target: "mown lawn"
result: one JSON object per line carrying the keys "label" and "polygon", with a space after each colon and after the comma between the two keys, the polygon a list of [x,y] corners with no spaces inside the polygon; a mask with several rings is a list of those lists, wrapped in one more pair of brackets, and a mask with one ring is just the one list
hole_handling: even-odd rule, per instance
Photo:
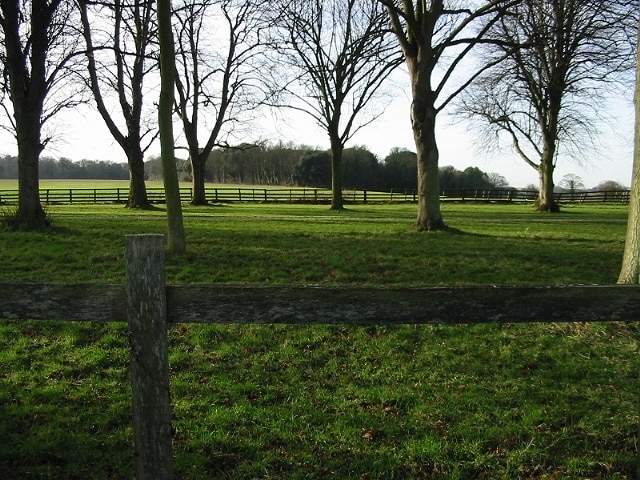
{"label": "mown lawn", "polygon": [[[202,325],[174,325],[169,332],[176,476],[184,479],[229,478],[511,479],[520,478],[634,478],[638,417],[638,327],[634,324],[542,324],[528,325],[400,326],[394,327]],[[370,285],[417,285],[614,284],[620,269],[627,209],[619,206],[571,206],[558,216],[536,214],[526,205],[444,205],[445,220],[456,230],[432,234],[414,232],[415,206],[395,205],[356,206],[336,214],[324,206],[234,205],[184,209],[189,253],[167,258],[167,280],[171,283]],[[132,478],[133,469],[126,326],[87,323],[5,322],[0,323],[0,472],[3,478]],[[55,230],[45,234],[0,232],[0,282],[124,282],[124,234],[164,232],[163,209],[144,213],[111,206],[51,206]]]}

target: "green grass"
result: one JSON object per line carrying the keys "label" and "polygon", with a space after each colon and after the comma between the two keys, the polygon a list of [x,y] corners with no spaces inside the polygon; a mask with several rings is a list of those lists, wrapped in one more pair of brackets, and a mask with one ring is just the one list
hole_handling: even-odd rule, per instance
{"label": "green grass", "polygon": [[[173,325],[169,331],[176,477],[204,478],[536,479],[634,478],[638,415],[638,327],[633,324],[569,324],[364,327],[326,326]],[[415,205],[356,206],[337,214],[324,206],[238,204],[203,208],[185,207],[188,254],[167,258],[167,280],[176,283],[372,285],[575,284],[612,284],[620,270],[627,210],[618,206],[576,206],[557,216],[535,214],[527,206],[491,205],[444,205],[445,219],[456,231],[427,234],[414,232]],[[132,458],[126,326],[114,325],[3,321],[0,325],[0,469],[4,478],[132,478]],[[0,232],[0,281],[124,283],[124,234],[165,232],[164,210],[135,212],[118,206],[51,206],[55,230],[45,234]]]}

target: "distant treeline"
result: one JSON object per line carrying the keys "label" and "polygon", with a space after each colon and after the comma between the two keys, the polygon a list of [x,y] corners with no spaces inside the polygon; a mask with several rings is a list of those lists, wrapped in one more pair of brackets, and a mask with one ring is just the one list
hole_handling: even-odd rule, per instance
{"label": "distant treeline", "polygon": [[[74,162],[66,158],[56,159],[48,157],[41,157],[39,164],[39,179],[94,179],[117,180],[125,180],[129,178],[129,171],[126,163],[117,163],[108,161],[96,160],[82,160],[78,162]],[[0,158],[0,179],[18,179],[18,162],[15,156],[6,155]]]}
{"label": "distant treeline", "polygon": [[[280,145],[268,147],[254,146],[250,148],[222,149],[212,152],[207,165],[207,180],[216,183],[230,183],[272,185],[289,185],[327,188],[331,188],[331,152],[322,150]],[[346,148],[343,155],[343,186],[347,189],[374,190],[415,190],[417,186],[417,159],[415,153],[405,149],[395,148],[382,161],[365,147]],[[509,187],[505,178],[497,174],[488,174],[472,166],[462,171],[449,166],[440,168],[441,189],[476,188],[480,189]]]}
{"label": "distant treeline", "polygon": [[[229,184],[292,186],[331,188],[331,152],[307,146],[290,144],[266,145],[245,145],[229,148],[218,148],[211,153],[206,168],[206,181],[210,183]],[[343,158],[344,178],[344,189],[392,191],[413,191],[417,189],[417,170],[416,153],[396,147],[382,161],[364,146],[345,149]],[[72,161],[66,158],[42,157],[39,165],[41,179],[86,179],[129,180],[128,164],[102,160]],[[440,170],[441,190],[485,189],[504,189],[510,187],[505,177],[497,173],[486,173],[476,167],[468,167],[462,171],[450,166],[442,166]],[[17,156],[0,156],[0,179],[17,179]],[[145,164],[146,180],[162,180],[162,163],[160,157],[151,157]],[[180,180],[186,182],[191,181],[191,168],[188,160],[178,159],[177,164]],[[590,190],[601,191],[624,190],[625,186],[613,181],[605,181]],[[570,190],[561,183],[555,190],[560,191]],[[536,185],[530,185],[527,190],[537,190]],[[575,191],[585,191],[581,184]]]}
{"label": "distant treeline", "polygon": [[[242,145],[231,148],[220,148],[212,152],[207,163],[206,181],[211,183],[295,186],[331,188],[331,152],[306,146],[284,145]],[[415,190],[417,186],[416,153],[403,149],[395,148],[382,160],[364,147],[346,148],[343,159],[344,177],[344,188],[367,190]],[[82,160],[77,163],[65,158],[56,159],[45,157],[40,160],[40,179],[129,179],[127,164],[98,160]],[[440,168],[441,188],[449,190],[466,188],[483,189],[509,187],[506,179],[497,173],[488,174],[473,166],[461,171],[449,166]],[[7,155],[0,158],[0,178],[9,179],[17,178],[17,157]],[[152,180],[162,179],[162,165],[160,157],[151,157],[145,164],[146,178]],[[181,181],[191,181],[191,169],[188,160],[176,160]]]}

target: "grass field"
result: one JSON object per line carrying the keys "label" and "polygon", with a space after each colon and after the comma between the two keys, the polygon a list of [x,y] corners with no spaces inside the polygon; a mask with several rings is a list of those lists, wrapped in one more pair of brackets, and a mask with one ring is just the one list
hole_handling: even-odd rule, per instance
{"label": "grass field", "polygon": [[[225,478],[504,479],[634,479],[638,420],[638,325],[620,324],[571,324],[362,327],[320,326],[173,326],[169,332],[176,476],[185,479]],[[227,206],[185,207],[188,253],[167,258],[168,283],[373,285],[425,285],[610,284],[616,281],[622,255],[627,212],[624,206],[568,206],[561,215],[541,215],[522,205],[445,205],[442,212],[454,231],[426,234],[414,231],[415,205],[358,206],[336,214],[325,206],[232,204]],[[133,459],[126,326],[114,325],[2,321],[0,327],[0,473],[3,478],[131,478]],[[124,282],[124,234],[165,231],[164,210],[132,211],[119,206],[50,206],[55,228],[51,233],[0,233],[0,282]]]}

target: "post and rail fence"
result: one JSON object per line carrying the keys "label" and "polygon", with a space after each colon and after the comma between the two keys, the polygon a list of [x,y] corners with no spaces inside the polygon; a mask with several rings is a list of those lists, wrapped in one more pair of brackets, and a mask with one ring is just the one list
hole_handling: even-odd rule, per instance
{"label": "post and rail fence", "polygon": [[640,320],[640,286],[612,286],[434,287],[403,288],[272,286],[166,285],[163,235],[128,235],[125,242],[126,284],[34,284],[0,283],[0,318],[18,321],[37,320],[112,322],[129,322],[129,336],[136,478],[140,480],[161,480],[173,478],[173,462],[169,370],[167,344],[168,325],[182,323],[325,324],[369,325],[374,324],[454,324],[552,322],[634,322]]}
{"label": "post and rail fence", "polygon": [[[214,203],[247,202],[270,203],[330,203],[332,195],[330,189],[312,188],[284,188],[270,187],[266,188],[246,187],[206,187],[205,194],[207,201]],[[46,188],[40,190],[40,200],[45,204],[96,204],[100,203],[123,204],[128,200],[129,188]],[[534,202],[539,194],[534,190],[500,189],[459,189],[442,191],[440,201],[490,203],[521,203]],[[413,190],[392,190],[388,192],[367,190],[344,190],[343,195],[345,203],[357,204],[376,203],[417,203],[417,192]],[[629,200],[629,190],[618,190],[614,191],[593,191],[559,192],[554,195],[558,203],[618,203],[627,204]],[[9,205],[18,203],[18,189],[0,189],[0,205]],[[147,195],[150,203],[165,203],[164,188],[147,188]],[[181,201],[187,202],[191,200],[193,192],[192,188],[180,188]]]}

